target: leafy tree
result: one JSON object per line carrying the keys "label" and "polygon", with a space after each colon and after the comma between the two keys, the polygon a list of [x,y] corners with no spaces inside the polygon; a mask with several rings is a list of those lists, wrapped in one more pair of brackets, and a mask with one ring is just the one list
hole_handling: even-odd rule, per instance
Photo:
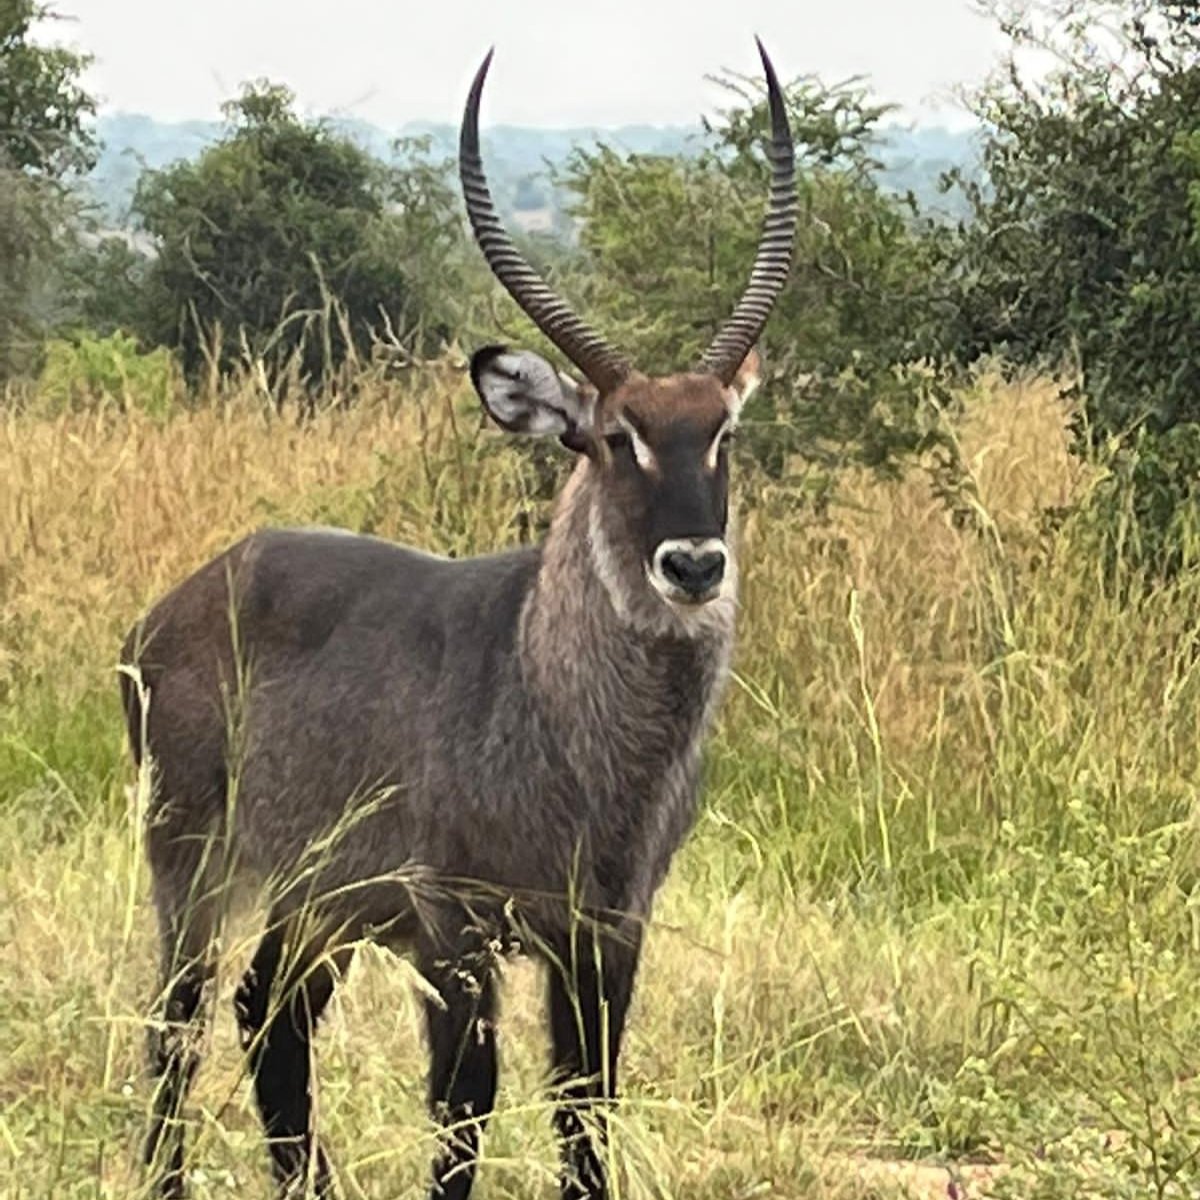
{"label": "leafy tree", "polygon": [[194,373],[214,345],[219,347],[220,365],[226,368],[244,349],[275,371],[295,362],[311,382],[320,379],[352,353],[368,354],[373,331],[389,324],[419,349],[448,336],[457,319],[465,255],[446,166],[430,162],[420,142],[400,145],[401,163],[389,168],[324,123],[303,121],[295,114],[292,95],[282,87],[259,82],[226,107],[228,134],[196,159],[142,176],[133,209],[159,248],[150,270],[142,331],[148,340],[180,347],[186,370]]}
{"label": "leafy tree", "polygon": [[29,366],[41,337],[41,304],[48,275],[60,252],[73,207],[64,185],[69,176],[90,166],[93,145],[86,125],[94,104],[77,82],[89,59],[59,46],[45,46],[32,40],[34,26],[54,16],[48,8],[31,0],[0,0],[0,378]]}
{"label": "leafy tree", "polygon": [[63,255],[57,278],[58,305],[61,315],[58,324],[60,334],[78,333],[107,337],[120,332],[135,333],[149,325],[147,300],[149,276],[153,268],[153,259],[127,234],[98,235],[86,230],[78,230],[74,245]]}
{"label": "leafy tree", "polygon": [[[897,369],[921,355],[932,304],[923,231],[911,203],[884,192],[877,184],[874,152],[878,123],[888,110],[873,104],[853,84],[831,90],[805,79],[787,86],[786,97],[799,154],[800,222],[792,275],[765,334],[769,384],[752,405],[746,424],[757,457],[778,471],[794,453],[829,465],[849,452],[878,466],[921,442],[920,399],[934,377]],[[706,127],[694,155],[624,155],[610,148],[576,152],[564,175],[581,225],[572,287],[586,294],[601,323],[626,345],[645,369],[677,370],[696,360],[743,290],[758,241],[770,173],[761,148],[768,122],[762,86],[735,76],[722,78],[736,102]]]}
{"label": "leafy tree", "polygon": [[[1194,521],[1200,463],[1200,367],[1195,351],[1200,295],[1200,32],[1194,5],[1147,0],[1118,4],[1089,0],[1009,5],[995,10],[1014,45],[1013,61],[976,98],[976,108],[990,130],[984,154],[989,187],[970,189],[975,220],[961,230],[952,251],[959,302],[944,332],[949,350],[964,359],[999,350],[1018,363],[1071,362],[1081,369],[1079,446],[1107,454],[1115,471],[1100,499],[1114,508],[1112,530],[1133,533],[1132,548],[1151,566],[1171,570],[1181,562],[1180,524]],[[1052,52],[1055,68],[1042,79],[1029,79],[1017,56],[1031,48]]]}
{"label": "leafy tree", "polygon": [[135,408],[151,416],[162,418],[168,414],[176,397],[179,369],[170,352],[162,346],[144,353],[131,336],[118,332],[102,337],[84,332],[70,340],[54,338],[47,341],[34,404],[35,412],[53,414],[79,408],[97,408],[109,405],[125,410]]}
{"label": "leafy tree", "polygon": [[59,46],[46,46],[30,40],[35,25],[55,18],[50,8],[33,0],[0,0],[0,159],[8,168],[54,179],[90,168],[93,160],[93,144],[87,120],[94,115],[94,103],[78,81],[91,58]]}

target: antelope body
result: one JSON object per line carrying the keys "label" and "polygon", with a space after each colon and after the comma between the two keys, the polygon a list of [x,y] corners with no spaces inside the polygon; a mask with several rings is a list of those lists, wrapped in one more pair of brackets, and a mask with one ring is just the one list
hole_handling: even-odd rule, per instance
{"label": "antelope body", "polygon": [[429,1102],[446,1135],[433,1167],[433,1197],[467,1197],[496,1084],[495,977],[497,947],[513,940],[546,961],[564,1197],[606,1197],[601,1102],[614,1098],[618,1051],[651,901],[696,813],[701,743],[729,671],[737,575],[728,532],[728,436],[758,373],[754,345],[788,269],[794,222],[791,143],[779,87],[764,51],[772,119],[774,179],[766,229],[747,293],[696,371],[652,380],[637,373],[551,293],[514,248],[497,219],[478,158],[478,108],[490,55],[474,80],[462,128],[461,169],[470,220],[494,273],[590,383],[573,384],[534,354],[490,346],[474,355],[471,375],[487,412],[509,432],[555,436],[579,456],[542,546],[460,561],[444,560],[383,541],[332,530],[274,530],[255,533],[199,570],[160,601],[128,637],[122,686],[134,754],[152,766],[153,791],[147,841],[162,939],[162,1015],[150,1052],[158,1083],[146,1155],[166,1196],[184,1193],[181,1109],[197,1062],[196,1040],[221,916],[234,881],[256,880],[269,897],[269,923],[237,995],[237,1010],[278,1184],[332,1194],[331,1169],[313,1130],[311,1045],[316,1023],[358,941],[368,936],[409,952],[428,981]]}

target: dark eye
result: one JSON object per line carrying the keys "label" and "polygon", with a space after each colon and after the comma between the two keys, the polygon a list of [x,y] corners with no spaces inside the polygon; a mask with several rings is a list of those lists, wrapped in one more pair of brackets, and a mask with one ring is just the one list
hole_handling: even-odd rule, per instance
{"label": "dark eye", "polygon": [[630,449],[631,444],[629,434],[623,431],[605,434],[605,440],[611,451],[615,453]]}

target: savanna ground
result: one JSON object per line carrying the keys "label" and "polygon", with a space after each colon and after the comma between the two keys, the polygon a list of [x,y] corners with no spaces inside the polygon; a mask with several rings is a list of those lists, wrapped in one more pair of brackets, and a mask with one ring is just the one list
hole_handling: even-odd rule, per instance
{"label": "savanna ground", "polygon": [[[1200,909],[1193,815],[1200,719],[1195,643],[1200,587],[1191,574],[1153,589],[1118,565],[1115,587],[1105,579],[1087,520],[1046,521],[1043,513],[1080,498],[1093,474],[1067,454],[1066,413],[1051,382],[1007,383],[982,375],[949,425],[960,449],[950,498],[919,468],[891,484],[849,474],[828,519],[813,517],[804,481],[741,476],[744,601],[737,675],[709,754],[705,810],[660,899],[626,1045],[625,1099],[613,1132],[620,1199],[1178,1196],[1200,1195],[1200,1086],[1194,1070],[1200,1025]],[[303,423],[272,416],[245,391],[160,417],[110,406],[62,415],[14,405],[0,424],[0,1196],[137,1196],[136,1156],[149,1090],[141,1065],[157,948],[140,843],[140,796],[121,736],[114,663],[123,630],[152,598],[241,533],[262,523],[336,523],[460,554],[515,541],[542,518],[535,465],[479,426],[459,376],[439,369]],[[421,1020],[408,966],[368,950],[337,995],[320,1037],[320,1122],[347,1197],[418,1196],[434,1138],[424,1115]],[[501,1094],[478,1191],[492,1200],[553,1196],[556,1159],[546,1104],[539,982],[528,965],[507,971]],[[251,921],[231,925],[210,1054],[193,1094],[191,1175],[197,1197],[267,1194],[266,1162],[233,1030],[230,994],[256,934]]]}

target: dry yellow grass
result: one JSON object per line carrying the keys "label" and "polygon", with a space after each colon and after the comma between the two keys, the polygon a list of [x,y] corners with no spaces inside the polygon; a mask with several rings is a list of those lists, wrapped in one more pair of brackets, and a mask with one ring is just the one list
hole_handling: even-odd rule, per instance
{"label": "dry yellow grass", "polygon": [[[974,386],[955,437],[984,529],[958,527],[920,469],[895,484],[848,476],[830,523],[809,522],[777,484],[747,476],[743,488],[744,615],[738,675],[713,751],[708,807],[664,894],[645,963],[626,1053],[627,1100],[615,1134],[623,1197],[843,1199],[950,1196],[950,1164],[962,1196],[1000,1194],[1002,1175],[970,1163],[994,1155],[1033,1163],[1014,1195],[1062,1196],[1041,1178],[1033,1150],[1057,1122],[1095,1117],[1120,1065],[1056,1049],[992,1002],[1012,970],[1046,993],[1089,977],[1086,945],[1065,942],[1077,895],[1057,892],[1056,840],[1072,847],[1067,805],[1111,794],[1114,837],[1187,810],[1200,736],[1188,646],[1198,607],[1187,587],[1108,599],[1075,536],[1043,532],[1039,513],[1080,496],[1089,477],[1069,455],[1064,412],[1051,382],[1005,384],[986,376]],[[4,417],[0,440],[0,1196],[129,1196],[146,1087],[141,1072],[142,1023],[150,993],[155,943],[116,710],[114,662],[122,631],[148,601],[240,534],[265,522],[334,522],[461,554],[512,541],[545,514],[530,494],[535,469],[478,424],[445,370],[420,384],[299,425],[262,414],[246,396],[156,422],[134,413]],[[420,1022],[401,964],[368,952],[338,996],[321,1042],[321,1118],[349,1196],[415,1195],[432,1143],[422,1112]],[[535,975],[519,965],[506,988],[503,1090],[479,1191],[484,1198],[551,1196],[555,1155],[539,1087],[545,1055]],[[232,928],[212,1053],[194,1094],[198,1195],[262,1194],[265,1165],[229,1017],[229,991],[255,931],[246,920]],[[1173,965],[1137,984],[1186,991],[1200,976],[1176,938]],[[1055,919],[1025,921],[1047,894],[1059,896]],[[1172,1015],[1167,1039],[1190,1035],[1188,1020]],[[1112,1034],[1117,1059],[1131,1051]]]}
{"label": "dry yellow grass", "polygon": [[[416,399],[322,414],[304,424],[272,418],[242,396],[159,423],[135,413],[71,413],[43,421],[9,413],[0,426],[0,458],[6,482],[0,501],[0,595],[3,599],[0,682],[19,645],[24,664],[59,661],[64,643],[77,647],[90,679],[109,670],[117,639],[141,608],[233,540],[264,523],[344,521],[390,538],[459,553],[477,552],[516,540],[521,514],[535,511],[518,458],[498,451],[501,438],[449,403],[445,375]],[[742,527],[749,646],[786,663],[820,708],[846,695],[845,679],[830,675],[804,643],[823,639],[825,620],[843,624],[852,590],[867,622],[867,665],[878,716],[887,735],[905,740],[930,729],[927,706],[938,701],[938,682],[976,673],[974,607],[985,566],[980,540],[956,529],[922,473],[885,484],[864,472],[847,475],[831,525],[815,529],[787,518],[770,485],[748,485]],[[1067,503],[1080,489],[1081,466],[1068,454],[1065,414],[1051,381],[1005,387],[986,379],[961,434],[962,450],[984,506],[1012,544],[1024,550],[1035,537],[1040,508]],[[813,607],[821,627],[798,621],[782,631],[773,616],[781,602],[791,616]],[[753,636],[761,620],[797,639],[792,645]]]}

